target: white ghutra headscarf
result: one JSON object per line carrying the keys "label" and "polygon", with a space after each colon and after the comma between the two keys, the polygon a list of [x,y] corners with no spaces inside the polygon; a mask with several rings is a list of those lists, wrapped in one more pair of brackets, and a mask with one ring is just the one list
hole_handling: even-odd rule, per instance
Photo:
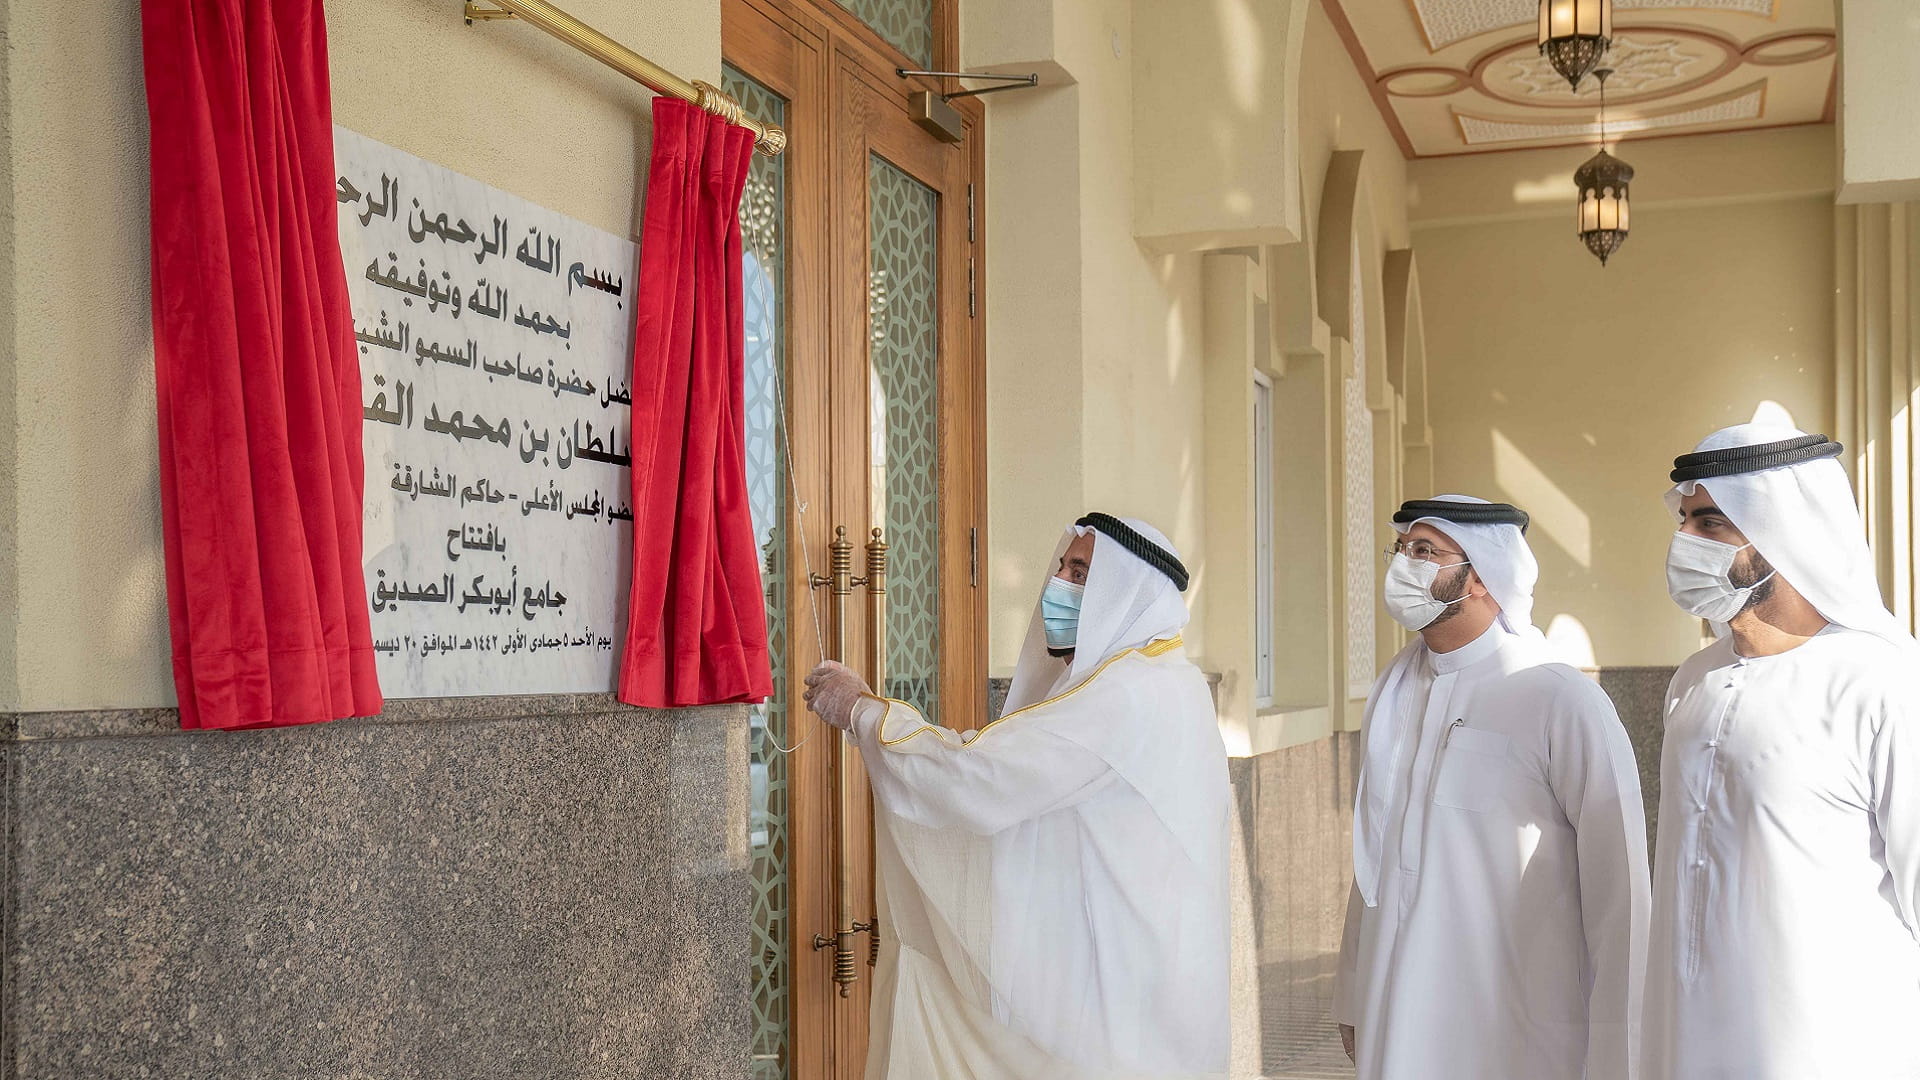
{"label": "white ghutra headscarf", "polygon": [[[1682,498],[1703,487],[1754,549],[1831,623],[1878,636],[1906,650],[1919,648],[1911,634],[1887,606],[1880,589],[1862,521],[1836,443],[1787,426],[1752,423],[1722,429],[1704,439],[1693,452],[1676,460],[1675,485],[1665,493],[1665,503],[1678,522]],[[1716,623],[1715,630],[1724,637],[1727,628]]]}
{"label": "white ghutra headscarf", "polygon": [[[1407,699],[1411,675],[1427,650],[1424,639],[1418,636],[1392,660],[1367,703],[1363,727],[1366,741],[1357,786],[1353,830],[1355,881],[1367,906],[1377,906],[1389,815],[1407,777],[1394,775],[1393,760],[1407,724],[1419,724],[1419,709]],[[1497,624],[1507,633],[1544,649],[1544,638],[1532,623],[1533,591],[1539,576],[1538,563],[1526,540],[1523,527],[1515,524],[1467,523],[1449,520],[1430,504],[1447,503],[1493,508],[1487,500],[1461,495],[1440,495],[1422,505],[1434,511],[1423,516],[1395,514],[1394,529],[1403,536],[1416,524],[1428,524],[1456,542],[1500,609]]]}
{"label": "white ghutra headscarf", "polygon": [[[1090,534],[1096,539],[1082,601],[1077,641],[1070,664],[1049,654],[1038,600],[1011,684],[1004,712],[1011,713],[1078,685],[1114,655],[1174,636],[1187,625],[1191,615],[1174,579],[1092,525],[1076,524],[1065,530],[1048,566],[1056,567],[1070,544],[1079,536]],[[1141,520],[1113,519],[1178,562],[1178,552],[1163,533]]]}

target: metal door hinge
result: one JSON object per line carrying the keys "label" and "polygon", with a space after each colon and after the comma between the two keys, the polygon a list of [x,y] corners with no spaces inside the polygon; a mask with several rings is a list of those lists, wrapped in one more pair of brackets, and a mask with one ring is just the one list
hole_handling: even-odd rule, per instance
{"label": "metal door hinge", "polygon": [[977,527],[969,529],[969,541],[970,587],[978,587],[978,568],[979,564],[977,540]]}

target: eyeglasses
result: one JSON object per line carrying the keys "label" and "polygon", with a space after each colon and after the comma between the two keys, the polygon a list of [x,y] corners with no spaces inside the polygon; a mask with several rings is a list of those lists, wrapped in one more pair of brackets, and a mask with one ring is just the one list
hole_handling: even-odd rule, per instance
{"label": "eyeglasses", "polygon": [[1431,562],[1438,556],[1466,558],[1465,553],[1438,548],[1423,539],[1412,541],[1397,541],[1383,553],[1390,560],[1393,556],[1403,554],[1413,561],[1422,562]]}

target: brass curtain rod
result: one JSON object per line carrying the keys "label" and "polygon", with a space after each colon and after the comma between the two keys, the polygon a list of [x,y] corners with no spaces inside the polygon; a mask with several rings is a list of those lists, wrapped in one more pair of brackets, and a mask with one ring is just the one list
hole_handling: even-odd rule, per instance
{"label": "brass curtain rod", "polygon": [[549,34],[650,89],[692,103],[754,133],[757,151],[768,156],[778,156],[785,148],[788,136],[783,129],[746,115],[741,105],[720,89],[701,81],[688,82],[544,0],[466,0],[464,14],[468,22],[516,18]]}

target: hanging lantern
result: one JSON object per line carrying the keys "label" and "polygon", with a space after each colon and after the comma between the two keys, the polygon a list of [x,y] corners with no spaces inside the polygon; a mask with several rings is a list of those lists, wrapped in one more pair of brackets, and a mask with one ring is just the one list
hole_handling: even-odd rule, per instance
{"label": "hanging lantern", "polygon": [[1539,0],[1538,48],[1541,54],[1576,90],[1581,80],[1599,64],[1611,43],[1613,22],[1613,0]]}
{"label": "hanging lantern", "polygon": [[1604,267],[1609,259],[1627,239],[1630,221],[1628,187],[1635,171],[1629,164],[1606,151],[1606,122],[1604,88],[1612,69],[1602,68],[1594,72],[1600,91],[1600,150],[1577,170],[1574,177],[1579,196],[1577,215],[1578,233],[1590,252],[1600,259]]}
{"label": "hanging lantern", "polygon": [[1630,212],[1628,186],[1634,175],[1633,166],[1601,149],[1575,172],[1575,181],[1580,193],[1578,212],[1578,232],[1586,246],[1604,265],[1628,237]]}

